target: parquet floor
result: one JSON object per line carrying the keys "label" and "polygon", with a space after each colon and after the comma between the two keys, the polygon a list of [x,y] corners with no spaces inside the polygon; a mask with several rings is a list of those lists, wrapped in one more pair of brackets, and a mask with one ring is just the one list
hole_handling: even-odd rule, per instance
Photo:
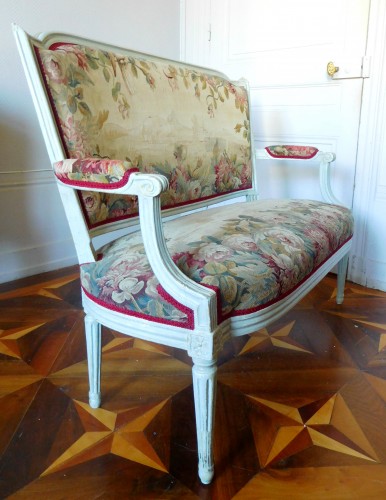
{"label": "parquet floor", "polygon": [[105,329],[103,335],[103,409],[93,410],[86,405],[88,389],[78,275],[75,267],[0,286],[0,498],[35,499],[167,499],[374,499],[386,498],[386,294],[348,283],[344,305],[338,306],[334,303],[335,281],[330,275],[290,313],[266,330],[234,340],[221,358],[219,367],[215,443],[216,475],[212,486],[203,486],[197,481],[196,466],[197,462],[190,361],[184,352],[125,337]]}

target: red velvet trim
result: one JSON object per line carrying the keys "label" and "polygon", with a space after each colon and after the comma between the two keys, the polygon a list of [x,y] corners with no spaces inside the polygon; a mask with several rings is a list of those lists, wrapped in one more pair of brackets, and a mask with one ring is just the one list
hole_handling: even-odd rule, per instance
{"label": "red velvet trim", "polygon": [[[171,325],[192,330],[194,330],[194,319],[192,310],[181,304],[172,297],[158,284],[157,289],[158,293],[167,301],[179,310],[185,313],[188,319],[186,323],[181,323],[176,321],[159,318],[124,309],[105,302],[92,295],[82,286],[84,292],[88,298],[103,307],[130,316],[141,318],[158,323]],[[262,310],[282,300],[288,296],[301,286],[305,282],[333,255],[350,240],[352,236],[345,241],[339,247],[315,268],[310,274],[305,277],[296,285],[291,289],[277,297],[267,302],[256,307],[242,310],[232,310],[232,312],[226,315],[222,315],[221,300],[221,295],[218,287],[201,283],[201,285],[213,290],[216,294],[217,300],[217,325],[234,316],[241,316],[251,314]]]}
{"label": "red velvet trim", "polygon": [[212,290],[216,293],[217,313],[217,323],[220,324],[226,319],[222,312],[222,308],[221,306],[222,304],[221,299],[220,288],[217,286],[207,284],[203,283],[198,283],[201,285],[207,288]]}
{"label": "red velvet trim", "polygon": [[194,315],[192,309],[189,308],[185,306],[176,300],[169,294],[165,291],[161,285],[159,284],[157,287],[157,291],[161,297],[163,297],[166,301],[185,314],[186,314],[188,319],[187,325],[186,327],[184,323],[184,327],[189,329],[194,330]]}
{"label": "red velvet trim", "polygon": [[169,325],[176,326],[181,328],[194,329],[194,321],[192,326],[189,316],[187,323],[179,322],[162,318],[158,318],[135,311],[128,310],[108,303],[96,297],[91,294],[82,286],[82,290],[88,298],[97,304],[107,309],[127,315],[139,318],[144,319],[150,322],[154,322]]}
{"label": "red velvet trim", "polygon": [[49,46],[49,50],[53,50],[54,51],[59,49],[63,46],[75,46],[78,44],[67,42],[55,42]]}
{"label": "red velvet trim", "polygon": [[[315,150],[312,154],[307,156],[295,155],[285,155],[275,154],[270,151],[270,146],[269,146],[265,148],[269,155],[274,158],[294,159],[301,159],[305,160],[312,159],[319,151],[316,147]],[[281,147],[289,147],[288,145],[284,145]]]}
{"label": "red velvet trim", "polygon": [[83,187],[87,189],[91,189],[93,188],[97,189],[101,188],[105,190],[116,189],[125,186],[131,174],[135,172],[139,172],[140,169],[134,168],[126,171],[123,176],[121,180],[112,183],[92,182],[77,180],[72,180],[65,177],[62,178],[59,174],[55,172],[56,177],[63,183],[70,186]]}

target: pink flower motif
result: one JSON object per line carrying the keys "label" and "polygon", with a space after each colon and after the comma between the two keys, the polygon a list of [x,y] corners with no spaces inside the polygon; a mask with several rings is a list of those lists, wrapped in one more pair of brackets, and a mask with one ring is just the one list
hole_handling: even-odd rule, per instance
{"label": "pink flower motif", "polygon": [[223,261],[228,258],[235,253],[231,249],[219,244],[215,243],[209,243],[202,247],[198,250],[197,255],[198,259],[207,262],[219,262]]}
{"label": "pink flower motif", "polygon": [[119,283],[126,278],[134,278],[138,279],[140,277],[146,280],[151,276],[150,266],[144,256],[137,254],[139,255],[132,255],[121,260],[117,260],[109,270],[107,274],[97,280],[98,284],[102,289],[103,295],[109,296],[112,291],[119,291]]}
{"label": "pink flower motif", "polygon": [[232,248],[233,250],[244,251],[256,251],[258,247],[257,247],[256,243],[250,236],[242,235],[234,234],[236,235],[230,235],[225,237],[222,242],[224,246]]}
{"label": "pink flower motif", "polygon": [[247,97],[246,92],[240,90],[235,92],[235,99],[236,107],[238,108],[242,108],[246,109],[248,103],[247,101]]}
{"label": "pink flower motif", "polygon": [[87,195],[84,195],[83,198],[84,203],[86,211],[87,211],[88,215],[92,215],[98,211],[101,205],[101,197],[100,193],[94,192],[88,192]]}
{"label": "pink flower motif", "polygon": [[102,170],[100,168],[100,163],[98,160],[92,159],[79,159],[78,161],[74,163],[74,171],[76,171],[87,174],[88,173],[94,173],[94,174],[98,173],[102,173]]}
{"label": "pink flower motif", "polygon": [[272,229],[264,231],[264,236],[267,238],[271,238],[281,243],[283,246],[286,252],[290,253],[297,252],[304,248],[304,243],[301,238],[289,231],[282,228],[272,228]]}
{"label": "pink flower motif", "polygon": [[87,58],[84,52],[78,46],[70,44],[63,44],[60,48],[59,50],[69,53],[73,53],[77,60],[78,66],[85,70],[88,70],[88,63]]}
{"label": "pink flower motif", "polygon": [[152,75],[148,74],[146,76],[146,80],[148,83],[150,87],[150,88],[154,89],[155,87],[155,79]]}
{"label": "pink flower motif", "polygon": [[58,60],[55,55],[50,52],[48,54],[44,53],[43,57],[43,61],[45,69],[49,80],[54,83],[61,84],[67,84],[67,79]]}
{"label": "pink flower motif", "polygon": [[243,164],[243,165],[240,177],[241,183],[241,187],[245,188],[250,187],[252,183],[251,179],[252,177],[252,173],[251,164],[249,163],[247,164]]}
{"label": "pink flower motif", "polygon": [[73,116],[68,116],[66,121],[60,120],[63,133],[66,144],[69,154],[73,158],[79,158],[92,157],[93,152],[89,145],[88,134],[79,121],[74,120]]}
{"label": "pink flower motif", "polygon": [[72,161],[64,160],[60,161],[55,163],[55,172],[58,176],[65,177],[67,177],[63,174],[66,174],[71,173],[73,169],[73,165]]}
{"label": "pink flower motif", "polygon": [[216,187],[220,187],[222,185],[227,185],[229,181],[230,175],[230,168],[229,163],[226,158],[222,156],[219,162],[215,165],[214,169],[216,176]]}
{"label": "pink flower motif", "polygon": [[227,83],[227,87],[229,92],[233,94],[236,94],[236,89],[234,85],[232,83],[228,82]]}
{"label": "pink flower motif", "polygon": [[191,200],[199,198],[202,190],[201,185],[199,181],[192,181],[190,182],[189,183],[188,194],[188,198]]}
{"label": "pink flower motif", "polygon": [[110,214],[111,218],[117,218],[125,216],[127,212],[128,211],[122,208],[118,208],[120,209],[114,209],[110,211]]}

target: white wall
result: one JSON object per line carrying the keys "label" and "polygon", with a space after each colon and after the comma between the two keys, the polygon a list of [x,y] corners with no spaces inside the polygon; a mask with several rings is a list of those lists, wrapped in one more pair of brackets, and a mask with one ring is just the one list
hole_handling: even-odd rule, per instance
{"label": "white wall", "polygon": [[11,23],[15,22],[28,32],[34,34],[44,31],[58,31],[67,32],[175,59],[179,59],[180,41],[180,25],[179,0],[116,0],[108,2],[101,0],[0,0],[0,204],[0,283],[73,264],[76,260],[75,251],[56,187],[34,109],[11,30]]}

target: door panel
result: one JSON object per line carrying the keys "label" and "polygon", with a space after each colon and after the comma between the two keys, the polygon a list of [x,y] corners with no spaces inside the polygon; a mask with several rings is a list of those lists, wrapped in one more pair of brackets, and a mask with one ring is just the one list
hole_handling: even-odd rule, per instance
{"label": "door panel", "polygon": [[[185,21],[184,58],[189,61],[219,69],[232,78],[246,77],[250,82],[251,92],[253,136],[257,147],[270,144],[309,144],[338,154],[333,171],[333,184],[337,196],[347,205],[352,205],[363,78],[361,67],[366,46],[369,0],[294,0],[290,2],[277,0],[185,0]],[[282,163],[267,176],[264,172],[257,172],[261,196],[297,196],[320,199],[320,192],[315,186],[315,176],[299,162]],[[340,68],[333,79],[327,75],[326,67],[329,60]],[[289,176],[289,168],[296,169],[299,176]]]}

